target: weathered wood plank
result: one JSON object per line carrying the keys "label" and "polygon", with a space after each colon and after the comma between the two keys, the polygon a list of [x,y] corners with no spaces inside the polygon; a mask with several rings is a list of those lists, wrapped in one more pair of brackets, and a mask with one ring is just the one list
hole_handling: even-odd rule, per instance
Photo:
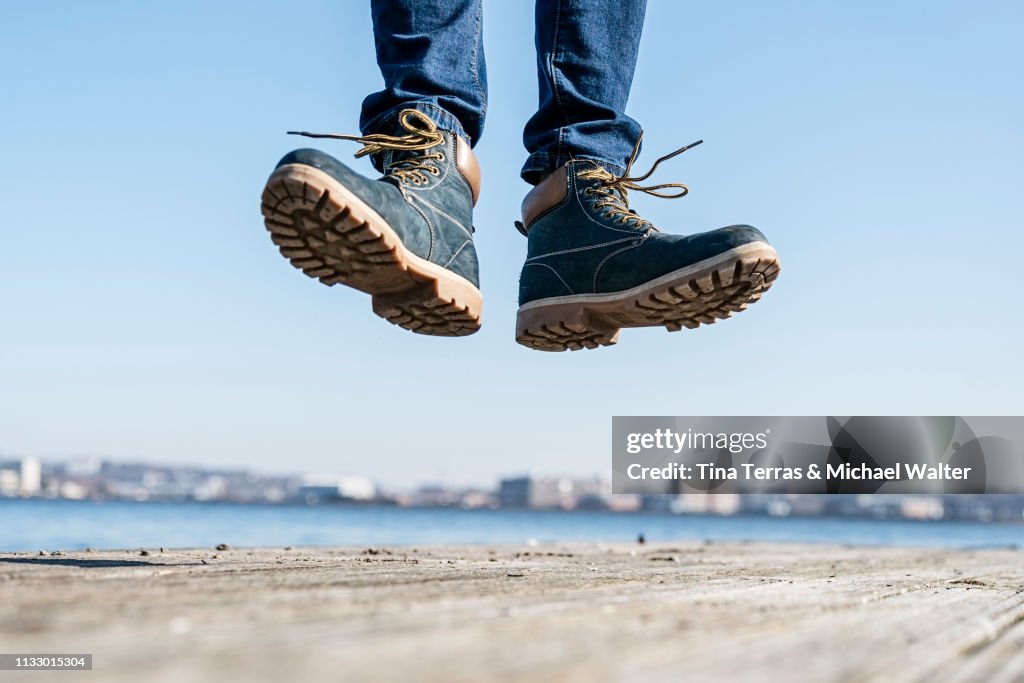
{"label": "weathered wood plank", "polygon": [[[380,552],[324,549],[118,552],[0,555],[0,641],[4,652],[91,652],[104,681],[216,681],[230,675],[272,680],[297,677],[375,680],[646,680],[722,678],[739,681],[1024,681],[1024,553],[1012,550],[957,551],[766,544],[675,544],[671,546],[603,546],[590,544],[532,548],[486,547],[398,549]],[[42,681],[44,673],[5,674],[5,679]]]}

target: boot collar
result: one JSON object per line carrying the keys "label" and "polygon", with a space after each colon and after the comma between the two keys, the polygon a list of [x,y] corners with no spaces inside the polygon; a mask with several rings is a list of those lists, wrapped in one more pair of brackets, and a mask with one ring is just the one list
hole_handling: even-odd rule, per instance
{"label": "boot collar", "polygon": [[565,164],[547,176],[530,191],[523,200],[521,208],[522,222],[516,222],[516,227],[523,235],[527,235],[529,229],[533,222],[544,213],[565,201],[568,191],[568,164]]}

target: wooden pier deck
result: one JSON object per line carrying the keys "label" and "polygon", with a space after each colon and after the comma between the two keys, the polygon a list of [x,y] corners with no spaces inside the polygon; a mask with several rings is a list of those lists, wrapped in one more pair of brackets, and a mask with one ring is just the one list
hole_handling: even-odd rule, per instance
{"label": "wooden pier deck", "polygon": [[94,673],[0,672],[0,682],[53,680],[154,681],[294,680],[311,681],[798,681],[984,681],[992,683],[1024,682],[1024,551],[1007,549],[968,551],[802,545],[677,543],[663,546],[582,545],[321,549],[225,549],[20,553],[0,553],[0,653],[93,653]]}

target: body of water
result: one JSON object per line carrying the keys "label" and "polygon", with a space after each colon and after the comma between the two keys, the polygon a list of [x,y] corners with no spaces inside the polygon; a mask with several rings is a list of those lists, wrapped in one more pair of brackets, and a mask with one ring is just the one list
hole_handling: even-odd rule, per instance
{"label": "body of water", "polygon": [[477,510],[330,505],[320,507],[185,503],[90,502],[0,499],[0,550],[43,550],[97,548],[209,547],[223,542],[236,546],[366,546],[577,541],[633,542],[641,532],[648,541],[702,540],[721,541],[783,541],[864,545],[901,545],[943,547],[1024,546],[1024,525],[822,518],[723,517],[653,513],[629,513],[508,510]]}

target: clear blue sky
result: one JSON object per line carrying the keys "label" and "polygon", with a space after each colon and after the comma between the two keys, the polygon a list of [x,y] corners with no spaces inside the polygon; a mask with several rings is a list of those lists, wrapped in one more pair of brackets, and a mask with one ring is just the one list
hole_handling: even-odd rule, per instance
{"label": "clear blue sky", "polygon": [[[612,414],[1024,414],[1020,254],[1024,214],[1023,4],[1012,2],[651,2],[629,111],[647,130],[643,168],[655,157],[701,136],[707,143],[660,169],[658,180],[688,182],[692,195],[679,201],[638,198],[635,206],[666,229],[685,233],[746,221],[765,230],[781,253],[783,275],[764,300],[734,320],[696,331],[624,330],[619,346],[592,352],[546,355],[517,346],[513,338],[518,274],[527,245],[512,226],[523,194],[521,128],[536,104],[531,2],[485,2],[485,35],[491,85],[489,121],[477,151],[486,175],[476,218],[485,307],[484,329],[474,337],[452,340],[414,336],[373,316],[365,295],[309,281],[280,258],[265,233],[259,210],[260,188],[279,157],[297,144],[286,129],[355,132],[361,97],[378,86],[367,2],[312,1],[247,2],[87,2],[7,3],[0,11],[0,227],[0,454],[63,457],[77,455],[250,467],[262,470],[365,473],[394,486],[429,481],[490,483],[501,473],[608,474]],[[347,160],[357,146],[338,142],[323,147]]]}

